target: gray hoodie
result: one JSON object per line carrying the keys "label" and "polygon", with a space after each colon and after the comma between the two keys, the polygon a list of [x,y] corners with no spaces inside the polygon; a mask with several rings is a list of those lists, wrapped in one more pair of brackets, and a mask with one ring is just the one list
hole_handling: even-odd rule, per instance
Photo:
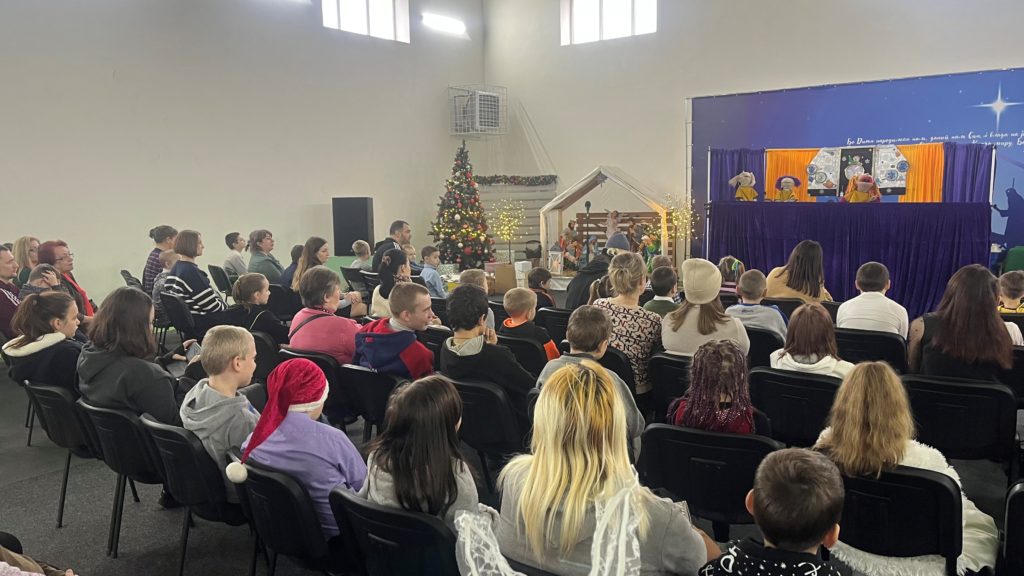
{"label": "gray hoodie", "polygon": [[[236,392],[235,397],[227,397],[210,387],[208,379],[202,379],[187,393],[180,409],[180,415],[184,428],[194,433],[200,440],[223,474],[227,463],[227,452],[232,448],[239,448],[256,426],[260,415],[243,394]],[[233,484],[225,476],[226,493],[229,502],[237,502],[237,494]]]}

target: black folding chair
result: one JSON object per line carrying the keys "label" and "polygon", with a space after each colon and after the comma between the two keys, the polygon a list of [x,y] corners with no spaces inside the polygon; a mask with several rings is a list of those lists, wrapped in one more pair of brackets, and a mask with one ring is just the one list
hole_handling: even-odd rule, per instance
{"label": "black folding chair", "polygon": [[773,430],[772,437],[790,446],[801,447],[813,446],[824,428],[836,394],[841,383],[839,379],[821,375],[759,367],[750,370],[749,383],[752,403],[771,420]]}
{"label": "black folding chair", "polygon": [[480,459],[487,487],[493,494],[494,484],[487,462],[486,454],[504,456],[525,450],[524,431],[520,430],[510,401],[504,389],[490,382],[463,380],[455,380],[454,384],[463,402],[463,418],[459,433],[463,441],[477,452]]}
{"label": "black folding chair", "polygon": [[1007,491],[1005,520],[1004,525],[1004,536],[1000,551],[1001,563],[997,570],[997,574],[1024,574],[1024,479],[1012,485]]}
{"label": "black folding chair", "polygon": [[372,436],[373,428],[376,427],[379,435],[383,427],[388,402],[393,390],[404,380],[396,376],[380,372],[357,365],[346,364],[340,366],[338,372],[340,380],[344,382],[346,388],[350,394],[357,412],[363,417],[363,443],[369,442]]}
{"label": "black folding chair", "polygon": [[502,302],[496,302],[488,300],[489,309],[494,313],[495,328],[500,327],[509,316],[505,310]]}
{"label": "black folding chair", "polygon": [[447,301],[445,298],[431,297],[431,307],[434,314],[441,322],[442,325],[447,325]]}
{"label": "black folding chair", "polygon": [[636,382],[631,363],[628,357],[624,352],[613,347],[608,346],[604,355],[599,361],[602,366],[618,375],[625,383],[630,390],[635,399],[636,396]]}
{"label": "black folding chair", "polygon": [[282,362],[290,359],[303,358],[311,361],[321,369],[325,376],[330,390],[323,412],[333,426],[346,430],[346,420],[350,420],[355,416],[354,405],[348,388],[339,376],[340,366],[336,359],[328,354],[292,348],[281,348],[278,354]]}
{"label": "black folding chair", "polygon": [[798,298],[764,298],[761,304],[768,305],[775,305],[784,313],[787,319],[790,319],[797,308],[805,303],[804,301]]}
{"label": "black folding chair", "polygon": [[1013,367],[1009,370],[1005,371],[1000,375],[999,380],[1011,388],[1014,392],[1017,399],[1017,405],[1018,409],[1024,409],[1024,347],[1014,347],[1013,356]]}
{"label": "black folding chair", "polygon": [[568,322],[573,311],[557,308],[552,308],[546,307],[538,310],[535,318],[535,322],[546,329],[553,342],[560,342],[566,338]]}
{"label": "black folding chair", "polygon": [[509,336],[498,334],[498,344],[504,346],[510,350],[515,357],[520,366],[535,377],[539,376],[544,367],[547,363],[547,355],[543,346],[539,343],[531,339]]}
{"label": "black folding chair", "polygon": [[449,329],[443,326],[428,326],[425,330],[417,332],[417,339],[433,353],[434,361],[434,371],[440,371],[441,354],[446,340],[453,336],[453,332]]}
{"label": "black folding chair", "polygon": [[835,333],[839,357],[849,362],[856,363],[867,361],[885,361],[896,371],[900,373],[907,372],[907,343],[900,334],[886,332],[836,328]]}
{"label": "black folding chair", "polygon": [[208,269],[216,287],[219,291],[223,293],[226,299],[232,294],[233,284],[224,268],[213,265],[208,265]]}
{"label": "black folding chair", "polygon": [[371,295],[367,288],[365,280],[358,268],[341,267],[340,269],[342,276],[347,283],[350,291],[354,291],[359,292],[368,302]]}
{"label": "black folding chair", "polygon": [[280,319],[286,321],[294,317],[297,312],[302,309],[302,304],[298,294],[289,289],[276,284],[269,284],[270,296],[267,305],[268,310]]}
{"label": "black folding chair", "polygon": [[722,305],[724,309],[739,303],[739,296],[734,292],[719,292],[719,298]]}
{"label": "black folding chair", "polygon": [[836,324],[839,307],[841,306],[842,302],[822,301],[821,304],[829,314],[834,325]]}
{"label": "black folding chair", "polygon": [[665,353],[659,353],[652,356],[649,362],[648,376],[651,383],[656,422],[666,422],[666,414],[669,407],[674,400],[685,395],[689,388],[692,357]]}
{"label": "black folding chair", "polygon": [[939,555],[945,559],[947,576],[957,576],[957,559],[962,551],[962,508],[960,488],[952,478],[940,473],[917,468],[899,466],[890,471],[883,472],[879,478],[865,477],[844,477],[845,499],[841,522],[843,543],[863,551],[881,556],[902,558],[929,555]]}
{"label": "black folding chair", "polygon": [[128,270],[122,269],[120,273],[122,277],[125,282],[126,286],[137,289],[144,292],[143,283],[136,277],[131,274]]}
{"label": "black folding chair", "polygon": [[770,366],[770,357],[773,352],[784,347],[785,343],[783,339],[778,333],[768,330],[747,326],[745,326],[750,344],[750,347],[747,355],[749,368],[762,367],[766,367]]}
{"label": "black folding chair", "polygon": [[359,271],[368,292],[371,296],[376,287],[380,285],[380,280],[379,275],[380,274],[363,270]]}
{"label": "black folding chair", "polygon": [[720,542],[728,541],[730,524],[753,524],[753,519],[745,508],[745,497],[752,487],[757,467],[768,453],[783,447],[781,443],[765,437],[754,435],[709,432],[663,424],[651,424],[643,433],[640,467],[645,473],[645,484],[652,489],[660,488],[668,492],[674,500],[685,500],[693,514],[711,521],[713,526],[715,539]]}
{"label": "black folding chair", "polygon": [[164,311],[182,342],[191,339],[198,339],[199,336],[194,319],[187,305],[182,297],[176,294],[164,291],[159,294]]}
{"label": "black folding chair", "polygon": [[256,361],[257,365],[252,380],[254,382],[266,382],[269,375],[282,361],[281,357],[279,353],[280,348],[272,336],[267,333],[259,331],[250,332],[254,339],[256,347]]}
{"label": "black folding chair", "polygon": [[352,543],[348,548],[359,551],[368,576],[459,576],[459,571],[455,556],[456,537],[442,520],[434,516],[376,504],[342,487],[335,487],[329,497],[332,510],[339,527]]}

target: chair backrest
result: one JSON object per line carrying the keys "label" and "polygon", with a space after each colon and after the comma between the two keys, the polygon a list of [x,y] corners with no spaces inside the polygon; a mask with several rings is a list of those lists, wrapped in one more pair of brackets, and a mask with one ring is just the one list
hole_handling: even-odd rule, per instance
{"label": "chair backrest", "polygon": [[1001,314],[1003,321],[1013,323],[1020,327],[1023,332],[1024,330],[1024,314]]}
{"label": "chair backrest", "polygon": [[939,450],[948,458],[961,459],[989,459],[1006,463],[1015,457],[1016,413],[1016,399],[1012,391],[1004,384],[913,375],[903,375],[903,382],[907,390],[918,431],[918,440]]}
{"label": "chair backrest", "polygon": [[516,561],[510,558],[506,557],[506,560],[511,568],[515,571],[521,573],[526,576],[557,576],[556,574]]}
{"label": "chair backrest", "polygon": [[342,276],[347,283],[350,291],[355,291],[368,294],[365,280],[358,268],[341,267],[340,270]]}
{"label": "chair backrest", "polygon": [[1024,409],[1024,347],[1014,347],[1013,356],[1013,367],[1009,370],[1005,371],[1000,375],[999,380],[1011,388],[1014,392],[1016,396],[1018,409]]}
{"label": "chair backrest", "polygon": [[944,474],[928,470],[900,466],[891,471],[883,472],[879,478],[844,477],[845,499],[841,522],[843,542],[862,551],[888,557],[910,557],[934,554],[943,556],[946,560],[947,574],[956,575],[956,560],[962,549],[962,507],[960,490],[956,482]]}
{"label": "chair backrest", "polygon": [[775,305],[785,314],[787,319],[791,318],[796,309],[804,303],[800,298],[764,298],[761,304],[768,305]]}
{"label": "chair backrest", "polygon": [[463,418],[459,433],[465,443],[478,451],[497,453],[509,453],[522,450],[525,431],[520,430],[509,399],[504,389],[493,383],[476,380],[456,380],[454,384],[463,402]]}
{"label": "chair backrest", "polygon": [[351,396],[357,411],[364,419],[367,425],[373,424],[383,425],[385,415],[389,398],[402,379],[396,376],[376,371],[372,369],[350,364],[346,364],[339,367],[339,379],[345,383],[346,389]]}
{"label": "chair backrest", "polygon": [[302,309],[302,304],[299,295],[288,288],[275,284],[269,284],[270,296],[266,307],[280,319],[285,320],[291,319],[298,311]]}
{"label": "chair backrest", "polygon": [[140,418],[141,425],[147,431],[156,447],[156,451],[163,464],[165,472],[167,488],[177,501],[188,506],[214,506],[226,500],[224,479],[217,464],[211,457],[195,434],[183,428],[160,423],[147,414]]}
{"label": "chair backrest", "polygon": [[364,270],[359,270],[361,277],[362,275],[363,280],[368,292],[372,294],[375,288],[380,285],[380,279],[378,273],[371,272]]}
{"label": "chair backrest", "polygon": [[233,286],[231,281],[228,276],[227,272],[222,267],[214,265],[208,265],[208,269],[217,289],[227,295],[231,294]]}
{"label": "chair backrest", "polygon": [[535,377],[539,376],[547,362],[547,355],[542,345],[535,340],[524,338],[502,335],[498,335],[498,342],[499,344],[509,349],[515,357],[520,366]]}
{"label": "chair backrest", "polygon": [[635,398],[636,394],[636,387],[635,378],[632,367],[628,357],[625,353],[618,349],[608,345],[605,355],[598,361],[602,366],[611,371],[616,373],[625,383]]}
{"label": "chair backrest", "polygon": [[684,395],[688,390],[690,383],[691,357],[666,353],[659,353],[652,356],[649,362],[648,378],[652,385],[652,390],[656,422],[664,422],[667,410],[672,401]]}
{"label": "chair backrest", "polygon": [[455,556],[455,536],[442,520],[433,516],[375,504],[340,486],[332,490],[329,497],[332,510],[342,532],[348,534],[361,552],[362,559],[368,576],[411,576],[420,575],[457,576],[459,571]]}
{"label": "chair backrest", "polygon": [[279,346],[270,334],[259,331],[250,332],[254,339],[257,353],[256,360],[257,365],[253,377],[253,382],[266,382],[270,372],[282,362]]}
{"label": "chair backrest", "polygon": [[784,347],[785,343],[783,339],[778,333],[764,329],[746,326],[746,330],[750,344],[748,355],[748,364],[750,368],[770,366],[770,356],[772,352]]}
{"label": "chair backrest", "polygon": [[431,297],[431,307],[435,316],[441,321],[442,325],[447,325],[447,299],[435,297]]}
{"label": "chair backrest", "polygon": [[563,309],[545,307],[538,310],[535,318],[535,322],[546,329],[553,342],[560,342],[567,337],[567,327],[572,311]]}
{"label": "chair backrest", "polygon": [[128,411],[102,408],[90,404],[81,398],[76,402],[87,414],[95,429],[97,441],[102,453],[102,458],[109,468],[122,475],[143,483],[158,483],[163,481],[163,473],[162,465],[155,457],[153,446],[141,427],[138,416]]}
{"label": "chair backrest", "polygon": [[276,553],[307,558],[321,558],[328,555],[328,547],[322,532],[319,519],[307,490],[289,474],[264,466],[249,458],[246,462],[247,478],[244,483],[245,499],[252,524],[263,543]]}
{"label": "chair backrest", "polygon": [[727,308],[731,306],[739,303],[739,296],[734,292],[723,292],[725,291],[719,293],[719,298],[723,308]]}
{"label": "chair backrest", "polygon": [[319,367],[325,375],[330,391],[324,408],[324,412],[332,422],[341,422],[336,418],[343,418],[345,409],[352,405],[348,391],[339,376],[340,366],[337,360],[331,355],[317,352],[292,348],[281,348],[278,353],[282,362],[290,359],[303,358],[311,361]]}
{"label": "chair backrest", "polygon": [[896,371],[902,373],[907,371],[907,343],[900,334],[885,332],[836,328],[835,333],[839,357],[854,364],[865,361],[885,361]]}
{"label": "chair backrest", "polygon": [[998,573],[1003,574],[1024,574],[1024,480],[1019,480],[1008,489],[1006,500],[1006,509],[1004,526],[1005,534],[1002,551],[1002,557],[1003,563]]}
{"label": "chair backrest", "polygon": [[766,455],[783,447],[780,443],[762,436],[711,432],[662,424],[651,424],[643,433],[640,468],[646,472],[645,484],[652,488],[661,488],[670,492],[675,500],[685,500],[693,514],[709,520],[728,523],[748,523],[753,521],[745,507],[745,496],[753,486],[755,471]]}
{"label": "chair backrest", "polygon": [[417,332],[417,339],[434,354],[434,367],[435,371],[440,370],[441,353],[446,340],[453,335],[453,332],[445,326],[428,326],[425,330]]}
{"label": "chair backrest", "polygon": [[541,392],[539,388],[531,388],[527,393],[527,411],[529,419],[532,422],[533,421],[536,404],[539,399],[540,393]]}
{"label": "chair backrest", "polygon": [[791,446],[804,447],[813,446],[824,426],[841,382],[838,378],[821,375],[759,367],[751,370],[749,380],[752,404],[759,409],[772,421],[773,438]]}
{"label": "chair backrest", "polygon": [[493,311],[495,320],[495,328],[499,327],[509,316],[504,308],[503,303],[488,300],[489,309]]}
{"label": "chair backrest", "polygon": [[120,273],[122,277],[125,282],[126,286],[143,290],[143,286],[141,282],[138,278],[134,276],[126,269],[122,269]]}
{"label": "chair backrest", "polygon": [[838,312],[840,305],[841,307],[842,302],[826,301],[822,301],[821,304],[829,314],[834,325],[837,321]]}
{"label": "chair backrest", "polygon": [[161,303],[166,314],[172,325],[179,334],[182,341],[193,338],[197,338],[197,333],[194,319],[183,297],[169,292],[164,291],[159,294]]}
{"label": "chair backrest", "polygon": [[75,403],[76,395],[66,388],[50,386],[28,382],[24,386],[41,425],[52,442],[58,446],[70,450],[81,457],[96,458],[100,455],[93,452],[88,432],[82,425],[80,412]]}
{"label": "chair backrest", "polygon": [[418,284],[424,287],[426,287],[426,283],[422,276],[418,274],[414,275],[410,275],[410,281],[414,283]]}

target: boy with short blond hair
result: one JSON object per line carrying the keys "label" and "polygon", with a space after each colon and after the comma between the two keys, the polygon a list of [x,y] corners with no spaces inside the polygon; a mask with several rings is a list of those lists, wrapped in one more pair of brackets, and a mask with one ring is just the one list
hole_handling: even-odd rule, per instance
{"label": "boy with short blond hair", "polygon": [[503,301],[504,307],[509,316],[499,328],[498,335],[522,338],[534,341],[542,345],[549,361],[556,359],[560,356],[557,346],[551,339],[545,328],[536,325],[533,321],[536,315],[537,294],[529,289],[516,287],[506,292]]}
{"label": "boy with short blond hair", "polygon": [[1018,270],[1002,274],[999,279],[999,305],[998,309],[1000,313],[1013,314],[1024,314],[1024,271]]}

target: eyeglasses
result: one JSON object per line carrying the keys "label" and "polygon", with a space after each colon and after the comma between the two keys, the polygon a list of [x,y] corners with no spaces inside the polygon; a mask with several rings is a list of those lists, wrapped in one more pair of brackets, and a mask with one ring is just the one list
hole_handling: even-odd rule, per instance
{"label": "eyeglasses", "polygon": [[63,256],[55,259],[55,261],[60,262],[60,261],[73,259],[75,255],[71,252],[70,252],[65,256]]}

